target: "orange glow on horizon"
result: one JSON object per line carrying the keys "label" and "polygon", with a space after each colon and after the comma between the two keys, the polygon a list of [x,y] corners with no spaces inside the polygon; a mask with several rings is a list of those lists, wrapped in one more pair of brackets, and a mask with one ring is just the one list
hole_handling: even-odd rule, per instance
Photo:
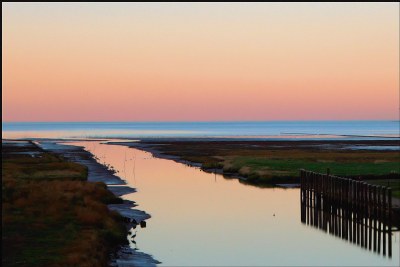
{"label": "orange glow on horizon", "polygon": [[108,4],[92,3],[55,4],[5,3],[2,10],[3,34],[2,58],[3,121],[196,121],[225,120],[304,120],[399,119],[399,3],[298,4],[260,3],[147,4],[131,3]]}

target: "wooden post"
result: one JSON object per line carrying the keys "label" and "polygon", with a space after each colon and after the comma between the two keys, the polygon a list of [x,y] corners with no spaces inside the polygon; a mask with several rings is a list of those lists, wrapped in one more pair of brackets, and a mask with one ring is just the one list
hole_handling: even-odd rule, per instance
{"label": "wooden post", "polygon": [[368,225],[369,229],[369,250],[373,249],[372,248],[372,233],[373,211],[373,198],[372,200],[373,194],[373,187],[370,185],[368,185],[369,190],[368,195],[368,213],[369,221]]}
{"label": "wooden post", "polygon": [[317,227],[318,227],[318,217],[317,210],[318,192],[317,174],[313,173],[313,182],[314,196],[313,205],[313,209],[314,217],[313,215],[314,220],[313,225]]}
{"label": "wooden post", "polygon": [[344,197],[343,182],[344,179],[342,178],[341,177],[339,181],[340,183],[340,200],[339,217],[339,221],[340,235],[343,239],[344,235],[343,218],[343,208],[344,200],[343,202]]}
{"label": "wooden post", "polygon": [[323,197],[323,212],[324,230],[327,231],[328,229],[328,214],[330,213],[327,213],[329,203],[328,188],[328,179],[327,175],[324,175],[323,178],[323,186],[324,190]]}
{"label": "wooden post", "polygon": [[373,203],[374,221],[374,239],[373,250],[376,251],[377,247],[377,187],[375,186],[373,186]]}
{"label": "wooden post", "polygon": [[357,234],[356,227],[356,182],[354,179],[352,182],[352,222],[353,242],[354,244],[356,241],[356,232]]}
{"label": "wooden post", "polygon": [[308,174],[308,206],[308,215],[309,217],[308,224],[312,224],[312,214],[311,210],[312,206],[312,175],[309,171]]}
{"label": "wooden post", "polygon": [[353,197],[353,181],[351,180],[350,179],[348,185],[349,187],[348,192],[349,196],[348,200],[349,202],[348,206],[349,210],[349,218],[348,216],[349,221],[348,226],[349,224],[349,241],[353,241],[353,229],[352,225],[353,221],[353,209],[352,205]]}
{"label": "wooden post", "polygon": [[304,176],[304,187],[305,203],[304,201],[305,205],[305,209],[306,215],[305,213],[306,218],[306,222],[308,225],[308,216],[309,216],[307,208],[308,204],[308,173],[309,172],[305,171]]}
{"label": "wooden post", "polygon": [[314,204],[314,173],[311,173],[310,186],[310,211],[311,219],[310,224],[313,225],[314,225],[314,210],[313,212]]}
{"label": "wooden post", "polygon": [[347,241],[349,237],[349,180],[345,180],[345,235]]}
{"label": "wooden post", "polygon": [[368,220],[368,185],[365,181],[363,184],[364,186],[364,212],[363,216],[364,220],[364,248],[367,248],[368,238],[368,226],[367,228]]}
{"label": "wooden post", "polygon": [[322,204],[322,182],[323,176],[322,174],[318,174],[318,192],[319,190],[318,195],[317,207],[318,213],[318,224],[319,228],[322,228],[323,225],[322,220],[322,214],[321,210]]}
{"label": "wooden post", "polygon": [[359,224],[360,218],[360,213],[359,215],[360,207],[360,183],[358,180],[356,183],[356,215],[357,233],[357,242],[358,246],[360,243],[360,222]]}
{"label": "wooden post", "polygon": [[364,209],[363,205],[364,201],[364,183],[360,182],[359,194],[360,194],[360,207],[359,211],[360,217],[359,221],[360,227],[361,242],[361,246],[364,246],[364,236],[363,221],[364,215],[363,213]]}
{"label": "wooden post", "polygon": [[390,187],[388,189],[388,221],[388,255],[391,259],[392,255],[392,235],[391,222],[392,204],[392,191]]}
{"label": "wooden post", "polygon": [[305,223],[304,222],[304,217],[305,219],[304,213],[305,209],[304,211],[304,170],[300,170],[300,194],[301,216],[301,222]]}
{"label": "wooden post", "polygon": [[377,193],[378,201],[377,199],[378,216],[378,220],[377,218],[378,224],[378,236],[377,240],[378,244],[378,253],[380,253],[381,247],[381,225],[382,215],[381,198],[381,191],[382,187],[380,186],[378,186],[377,189],[378,192]]}
{"label": "wooden post", "polygon": [[373,250],[379,253],[381,250],[381,241],[383,255],[389,254],[390,258],[392,254],[391,218],[392,206],[391,189],[386,187],[371,185],[364,182],[330,175],[330,171],[328,168],[326,174],[321,174],[301,169],[300,175],[301,221],[340,237],[370,250]]}
{"label": "wooden post", "polygon": [[385,188],[383,188],[382,193],[382,209],[383,213],[382,217],[383,229],[383,238],[382,242],[383,248],[383,255],[386,255],[386,228],[387,220],[386,222],[387,216],[387,212],[386,193],[387,189]]}

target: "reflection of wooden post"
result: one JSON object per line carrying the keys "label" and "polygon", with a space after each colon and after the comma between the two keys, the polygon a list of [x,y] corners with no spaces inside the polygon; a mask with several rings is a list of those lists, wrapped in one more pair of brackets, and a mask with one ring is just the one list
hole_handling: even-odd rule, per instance
{"label": "reflection of wooden post", "polygon": [[313,173],[313,179],[314,197],[313,205],[314,211],[314,224],[317,228],[318,226],[318,217],[317,210],[318,192],[318,182],[317,178],[318,178],[316,173]]}
{"label": "reflection of wooden post", "polygon": [[328,220],[327,220],[329,213],[327,213],[329,202],[329,196],[327,195],[328,189],[327,190],[328,183],[328,179],[327,175],[324,175],[323,178],[324,179],[323,182],[323,212],[324,230],[327,231],[328,229]]}
{"label": "reflection of wooden post", "polygon": [[327,174],[323,174],[300,170],[301,221],[308,224],[354,243],[356,243],[362,247],[379,253],[382,250],[383,255],[389,254],[390,258],[392,254],[391,217],[391,208],[392,204],[391,193],[391,189],[384,187],[371,185],[360,181],[329,175],[329,170],[327,170]]}
{"label": "reflection of wooden post", "polygon": [[360,245],[361,238],[361,230],[360,226],[361,222],[361,218],[360,214],[361,208],[361,191],[362,191],[361,187],[361,183],[359,182],[357,182],[357,244]]}
{"label": "reflection of wooden post", "polygon": [[335,227],[336,232],[336,236],[340,236],[339,218],[340,204],[340,194],[339,189],[340,191],[339,185],[340,187],[339,180],[336,176],[335,178],[335,184],[336,202],[335,215],[336,215],[335,219],[335,223],[336,229]]}
{"label": "reflection of wooden post", "polygon": [[377,187],[375,186],[373,186],[373,203],[374,221],[374,239],[373,250],[376,251],[377,247]]}
{"label": "reflection of wooden post", "polygon": [[366,242],[365,229],[365,199],[366,201],[365,195],[365,191],[366,185],[365,187],[365,182],[362,182],[361,185],[362,190],[361,195],[362,193],[361,214],[361,236],[362,240],[361,244],[363,248],[364,247]]}
{"label": "reflection of wooden post", "polygon": [[343,218],[342,223],[343,231],[342,238],[347,239],[347,202],[347,179],[344,179],[343,182],[343,205],[342,214]]}
{"label": "reflection of wooden post", "polygon": [[356,241],[356,181],[353,181],[352,184],[352,190],[353,194],[352,199],[352,211],[353,215],[352,219],[353,229],[353,236],[352,240],[354,244]]}
{"label": "reflection of wooden post", "polygon": [[368,222],[369,230],[369,250],[373,249],[372,248],[372,218],[373,210],[372,199],[373,193],[372,195],[373,189],[371,185],[368,185],[369,190],[368,195],[369,193],[368,200],[368,210],[369,224]]}
{"label": "reflection of wooden post", "polygon": [[392,204],[392,192],[391,188],[388,188],[388,225],[388,253],[389,257],[392,257],[392,235],[391,222]]}
{"label": "reflection of wooden post", "polygon": [[364,186],[364,211],[363,209],[364,216],[363,214],[364,222],[364,238],[365,236],[364,243],[364,247],[367,248],[368,234],[368,226],[367,228],[368,220],[368,184],[364,182],[363,184]]}
{"label": "reflection of wooden post", "polygon": [[322,198],[322,183],[323,175],[319,174],[317,175],[318,183],[318,200],[317,204],[318,218],[318,224],[319,228],[322,228],[321,206]]}
{"label": "reflection of wooden post", "polygon": [[313,198],[312,178],[312,174],[310,171],[309,176],[309,181],[308,179],[309,185],[309,198],[308,202],[309,206],[309,213],[310,219],[309,224],[312,225],[313,225],[313,215],[312,210],[313,202],[312,204]]}
{"label": "reflection of wooden post", "polygon": [[383,188],[382,193],[382,208],[383,214],[382,218],[383,228],[383,242],[382,240],[383,248],[383,255],[386,255],[386,226],[387,220],[386,222],[387,216],[387,212],[386,207],[387,209],[386,200],[386,193],[387,189],[385,188]]}
{"label": "reflection of wooden post", "polygon": [[360,187],[359,191],[360,195],[360,208],[359,210],[360,214],[360,218],[359,222],[360,226],[361,242],[361,246],[364,246],[364,237],[363,220],[364,216],[363,212],[364,196],[364,183],[360,182]]}
{"label": "reflection of wooden post", "polygon": [[344,182],[345,189],[344,187],[345,193],[345,201],[344,205],[345,209],[345,222],[344,220],[345,228],[345,236],[346,240],[348,240],[349,234],[349,227],[348,229],[349,221],[349,186],[349,182],[350,181],[346,180]]}
{"label": "reflection of wooden post", "polygon": [[335,180],[333,176],[331,176],[332,190],[332,222],[332,234],[336,235],[336,201],[337,201],[336,198],[335,192],[336,194],[335,187]]}
{"label": "reflection of wooden post", "polygon": [[352,220],[353,222],[352,215],[353,217],[352,210],[352,191],[352,180],[349,180],[348,183],[349,188],[348,191],[349,196],[348,199],[349,203],[348,206],[349,210],[348,214],[349,216],[348,215],[349,224],[348,222],[349,234],[349,241],[351,241],[353,240],[352,231]]}
{"label": "reflection of wooden post", "polygon": [[357,180],[356,183],[356,204],[355,202],[356,208],[356,217],[355,221],[356,225],[356,240],[357,244],[360,244],[360,226],[359,222],[360,218],[359,210],[360,202],[360,184]]}
{"label": "reflection of wooden post", "polygon": [[331,182],[331,178],[327,173],[327,190],[328,200],[329,202],[327,206],[327,219],[329,227],[329,233],[331,233],[332,225],[331,221],[332,213],[332,197],[331,193],[332,187]]}
{"label": "reflection of wooden post", "polygon": [[306,223],[308,224],[309,215],[308,212],[308,190],[309,192],[308,187],[308,172],[305,172],[304,175],[304,188],[305,192],[304,190],[305,199],[304,201],[305,205],[305,209],[306,215],[305,213],[306,219]]}
{"label": "reflection of wooden post", "polygon": [[378,207],[378,219],[377,217],[378,225],[378,236],[377,240],[378,244],[378,253],[380,252],[381,246],[381,222],[382,218],[381,199],[381,191],[382,187],[380,186],[377,187],[378,192],[377,195],[378,199],[377,203]]}
{"label": "reflection of wooden post", "polygon": [[344,238],[344,220],[343,222],[344,216],[343,214],[344,210],[344,180],[342,177],[340,180],[341,199],[341,203],[339,213],[340,217],[339,218],[340,224],[339,222],[340,228],[341,237]]}
{"label": "reflection of wooden post", "polygon": [[307,224],[310,224],[311,215],[310,213],[311,197],[310,179],[310,172],[307,172],[307,201],[306,199],[307,207]]}
{"label": "reflection of wooden post", "polygon": [[305,211],[304,207],[305,201],[305,196],[304,191],[305,193],[304,184],[304,170],[302,170],[300,171],[301,187],[301,191],[300,195],[301,199],[301,221],[304,222],[305,222]]}
{"label": "reflection of wooden post", "polygon": [[339,218],[340,214],[340,181],[338,177],[335,177],[336,187],[335,186],[336,192],[336,209],[335,213],[336,215],[336,236],[340,236],[340,222]]}

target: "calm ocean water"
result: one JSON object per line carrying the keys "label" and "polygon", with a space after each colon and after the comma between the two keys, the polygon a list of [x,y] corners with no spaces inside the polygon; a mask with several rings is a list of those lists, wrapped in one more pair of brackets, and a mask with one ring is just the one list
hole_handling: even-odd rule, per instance
{"label": "calm ocean water", "polygon": [[233,137],[260,138],[286,138],[290,137],[305,138],[322,138],[327,139],[338,138],[337,135],[354,136],[346,138],[360,138],[360,136],[375,137],[399,137],[400,121],[258,121],[256,122],[242,121],[236,122],[2,122],[2,138],[19,138],[42,137],[54,138],[113,137],[143,138],[148,137]]}

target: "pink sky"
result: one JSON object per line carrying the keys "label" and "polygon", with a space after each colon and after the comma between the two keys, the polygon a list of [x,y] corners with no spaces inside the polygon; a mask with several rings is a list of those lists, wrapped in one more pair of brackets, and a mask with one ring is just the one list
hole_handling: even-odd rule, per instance
{"label": "pink sky", "polygon": [[259,120],[304,120],[399,119],[399,3],[301,4],[255,3],[215,4],[155,4],[125,3],[115,4],[83,3],[65,4],[2,3],[2,10],[2,68],[2,120],[7,121],[156,121]]}

